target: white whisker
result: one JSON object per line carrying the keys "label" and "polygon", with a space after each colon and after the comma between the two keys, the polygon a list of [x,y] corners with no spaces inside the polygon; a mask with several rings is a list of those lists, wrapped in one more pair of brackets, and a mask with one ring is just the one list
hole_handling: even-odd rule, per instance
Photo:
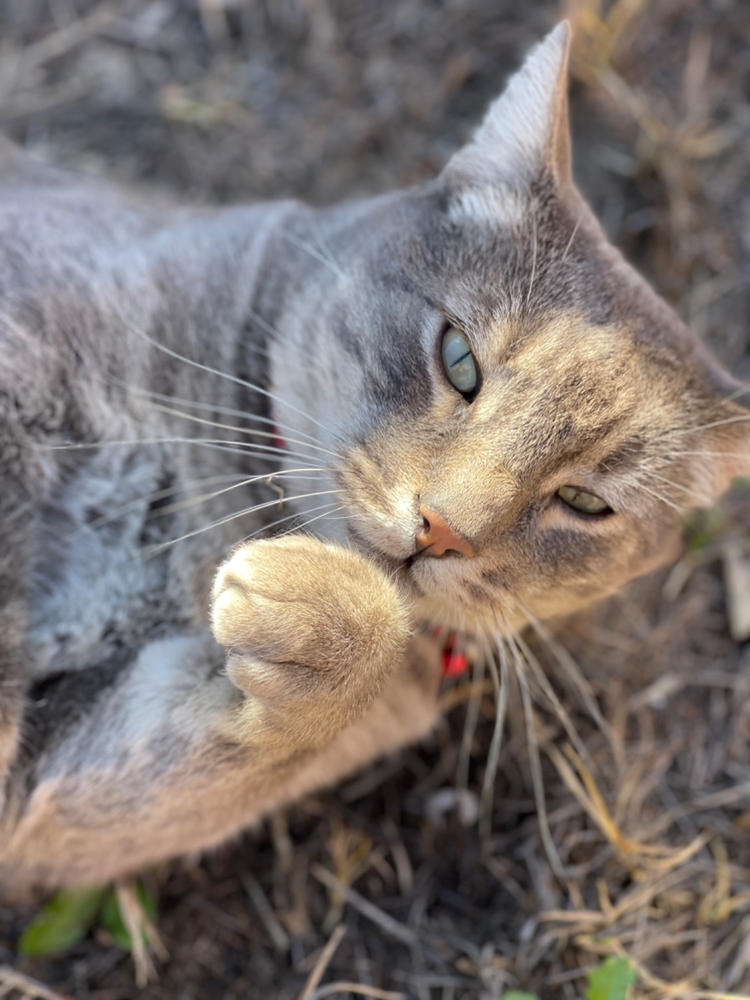
{"label": "white whisker", "polygon": [[[262,431],[223,423],[203,418],[160,404],[153,404],[156,410],[167,413],[178,418],[238,433],[249,436],[261,437],[274,440],[279,436],[270,431]],[[335,458],[342,458],[339,454],[317,445],[292,438],[285,438],[284,443],[298,444],[309,449],[330,455]]]}
{"label": "white whisker", "polygon": [[606,735],[608,739],[612,742],[612,733],[609,725],[602,715],[590,686],[581,672],[579,667],[567,649],[553,637],[547,629],[516,596],[515,602],[535,632],[548,646],[566,676],[573,690],[579,694],[584,705],[602,733]]}
{"label": "white whisker", "polygon": [[295,512],[286,515],[266,525],[264,525],[247,535],[242,540],[243,543],[257,536],[293,519],[303,517],[316,511],[323,510],[324,508],[335,507],[338,501],[328,501],[326,503],[312,507],[301,513]]}
{"label": "white whisker", "polygon": [[726,418],[701,425],[685,428],[676,429],[672,432],[676,435],[685,435],[700,432],[722,426],[746,422],[750,421],[750,414],[745,414]]}
{"label": "white whisker", "polygon": [[338,511],[344,509],[343,505],[339,505],[329,512],[325,512],[317,515],[303,522],[302,524],[294,526],[287,531],[282,533],[281,537],[295,532],[299,532],[314,522],[320,519],[328,517]]}
{"label": "white whisker", "polygon": [[486,840],[491,834],[495,782],[498,770],[506,717],[509,694],[507,659],[503,638],[498,624],[497,648],[500,664],[500,673],[493,655],[488,656],[487,660],[493,687],[496,709],[495,722],[488,752],[480,796],[480,833]]}
{"label": "white whisker", "polygon": [[482,697],[482,686],[484,679],[488,653],[483,650],[484,655],[477,657],[472,666],[472,685],[474,692],[468,703],[466,711],[456,770],[456,785],[460,788],[467,788],[468,786],[471,750],[479,720]]}
{"label": "white whisker", "polygon": [[640,479],[638,483],[639,488],[644,490],[647,493],[666,505],[670,507],[679,513],[683,512],[683,508],[647,487]]}
{"label": "white whisker", "polygon": [[183,484],[171,485],[149,493],[140,495],[124,504],[114,508],[90,523],[94,529],[117,519],[131,510],[139,508],[169,496],[173,496],[186,490],[189,486],[206,485],[227,482],[233,482],[243,478],[239,473],[207,476],[189,480]]}
{"label": "white whisker", "polygon": [[539,746],[531,699],[523,665],[523,659],[515,642],[513,633],[508,632],[508,638],[516,669],[516,675],[520,688],[526,728],[530,767],[539,824],[540,834],[547,858],[553,871],[562,881],[565,877],[565,870],[553,840],[549,826]]}
{"label": "white whisker", "polygon": [[283,231],[279,234],[291,244],[302,251],[307,253],[312,257],[329,268],[338,278],[344,280],[346,276],[336,263],[325,256],[318,250],[303,241],[293,234],[287,231]]}
{"label": "white whisker", "polygon": [[567,711],[558,697],[537,658],[520,633],[516,633],[515,638],[527,664],[533,673],[536,680],[560,721],[573,745],[592,771],[595,769],[589,753],[574,726]]}
{"label": "white whisker", "polygon": [[309,414],[268,390],[248,381],[196,361],[183,355],[160,343],[143,331],[137,329],[131,324],[127,324],[130,330],[135,334],[142,337],[153,346],[167,355],[199,369],[228,380],[266,397],[294,411],[305,419],[310,421],[327,433],[331,433],[330,429]]}
{"label": "white whisker", "polygon": [[[283,475],[285,479],[309,479],[312,470],[299,469],[265,475],[260,475],[248,478],[218,490],[194,497],[189,498],[160,508],[151,515],[152,517],[163,516],[179,510],[188,509],[211,500],[235,490],[255,483],[267,481],[269,486],[278,478]],[[281,496],[274,502],[281,503]]]}
{"label": "white whisker", "polygon": [[583,212],[578,217],[573,229],[570,237],[561,258],[560,264],[564,263],[565,260],[572,246],[576,234],[583,218]]}
{"label": "white whisker", "polygon": [[259,460],[269,460],[278,455],[296,458],[306,461],[314,460],[314,457],[274,446],[222,439],[179,437],[159,437],[157,438],[141,438],[110,440],[98,442],[78,442],[63,444],[51,444],[39,443],[34,446],[41,450],[87,450],[112,447],[137,446],[147,446],[167,444],[183,444],[214,448],[220,451],[253,455]]}
{"label": "white whisker", "polygon": [[108,376],[104,381],[119,385],[132,394],[145,396],[167,404],[174,403],[184,407],[205,410],[228,416],[238,417],[243,419],[260,423],[307,438],[315,444],[320,444],[320,439],[316,436],[265,416],[226,406],[177,397],[132,385],[113,376]]}
{"label": "white whisker", "polygon": [[175,544],[231,522],[239,518],[273,506],[307,498],[344,492],[339,489],[332,489],[275,499],[246,508],[217,520],[201,528],[195,529],[169,541],[152,546],[151,552],[157,553]]}
{"label": "white whisker", "polygon": [[531,299],[535,279],[537,263],[538,243],[538,234],[536,218],[534,215],[532,218],[534,242],[533,243],[533,249],[532,266],[525,306],[528,309]]}

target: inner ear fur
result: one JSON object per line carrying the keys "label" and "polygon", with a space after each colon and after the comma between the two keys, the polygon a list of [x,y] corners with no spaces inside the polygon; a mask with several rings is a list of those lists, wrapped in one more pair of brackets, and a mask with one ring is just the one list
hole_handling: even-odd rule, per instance
{"label": "inner ear fur", "polygon": [[571,185],[571,157],[567,90],[571,31],[567,21],[563,21],[529,52],[522,66],[510,79],[501,95],[493,102],[470,142],[459,150],[448,164],[443,174],[465,186],[497,186],[526,187],[546,171],[553,177],[559,189]]}

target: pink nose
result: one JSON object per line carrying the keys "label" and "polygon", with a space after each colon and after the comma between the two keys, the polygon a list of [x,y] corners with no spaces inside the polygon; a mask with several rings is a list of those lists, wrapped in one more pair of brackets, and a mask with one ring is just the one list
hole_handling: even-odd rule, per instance
{"label": "pink nose", "polygon": [[468,558],[475,556],[475,550],[467,539],[453,529],[441,515],[424,505],[420,505],[419,512],[423,519],[423,526],[416,536],[417,544],[425,549],[424,556],[440,557],[450,552],[456,553]]}

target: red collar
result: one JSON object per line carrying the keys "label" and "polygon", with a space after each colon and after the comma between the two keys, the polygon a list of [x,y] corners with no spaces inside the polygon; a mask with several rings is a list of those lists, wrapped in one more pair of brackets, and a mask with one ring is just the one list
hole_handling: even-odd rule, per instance
{"label": "red collar", "polygon": [[[457,648],[459,641],[459,635],[455,632],[448,632],[445,636],[443,641],[442,656],[443,666],[442,673],[445,678],[454,678],[463,674],[469,668],[469,661],[468,656]],[[443,630],[435,629],[438,633]]]}

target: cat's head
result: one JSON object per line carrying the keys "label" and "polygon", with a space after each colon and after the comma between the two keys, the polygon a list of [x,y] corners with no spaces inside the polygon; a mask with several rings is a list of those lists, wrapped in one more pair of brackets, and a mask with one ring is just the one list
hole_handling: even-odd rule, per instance
{"label": "cat's head", "polygon": [[750,419],[741,391],[668,307],[609,244],[571,180],[566,88],[569,30],[562,24],[529,54],[468,145],[457,152],[437,179],[415,190],[304,216],[298,221],[290,250],[305,240],[311,278],[285,318],[294,355],[281,357],[287,371],[275,378],[332,430],[327,443],[344,457],[332,463],[349,539],[380,556],[457,625],[472,621],[492,624],[498,612],[517,622],[528,611],[537,616],[564,613],[612,591],[673,556],[679,543],[682,511],[714,502],[735,475],[750,474]]}

